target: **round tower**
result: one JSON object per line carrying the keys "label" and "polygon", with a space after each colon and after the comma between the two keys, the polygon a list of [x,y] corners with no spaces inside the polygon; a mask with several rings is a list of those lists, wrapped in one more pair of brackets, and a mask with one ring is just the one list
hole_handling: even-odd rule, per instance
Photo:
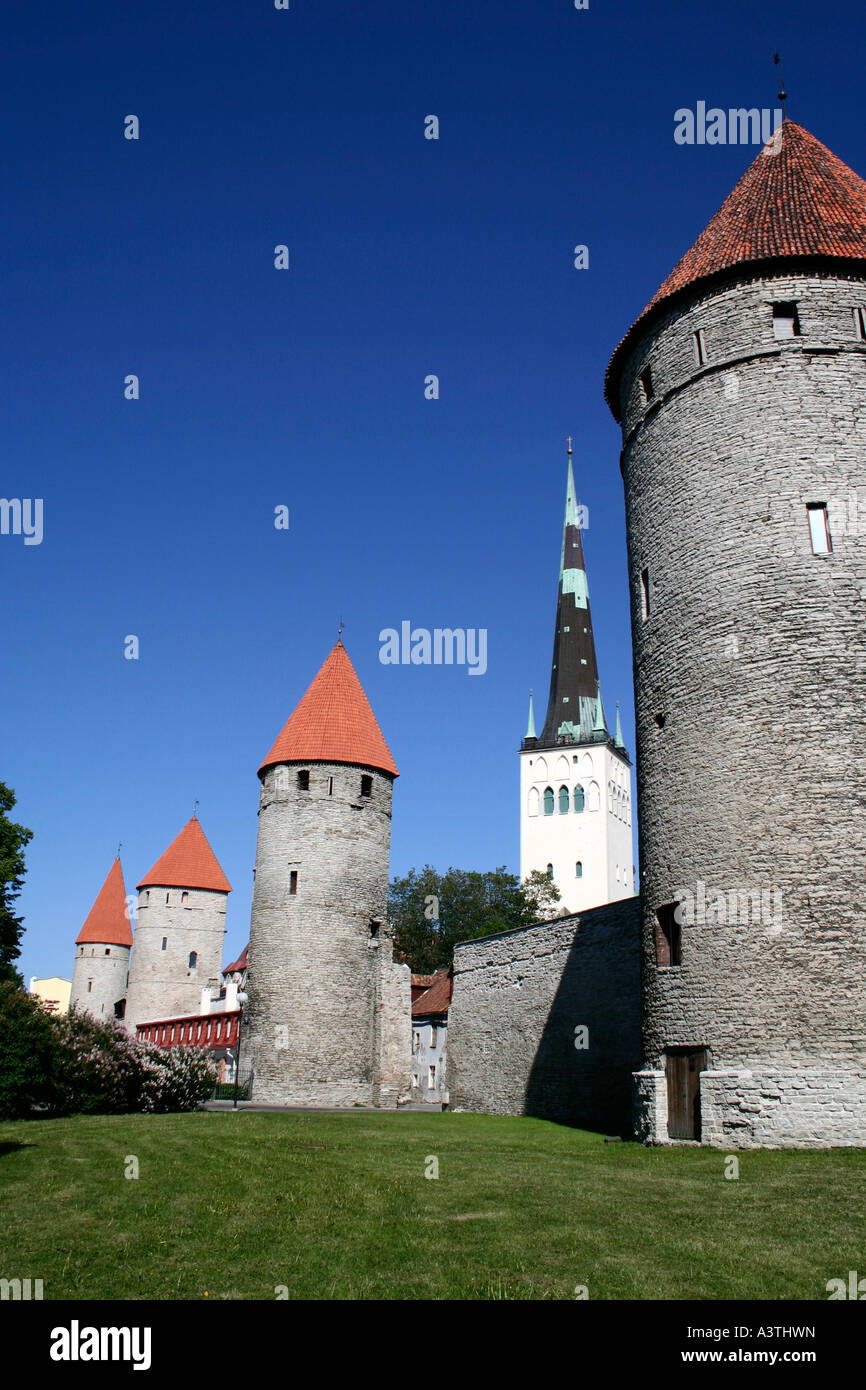
{"label": "round tower", "polygon": [[394,965],[386,918],[387,909],[392,791],[397,769],[342,642],[338,641],[259,769],[261,788],[249,952],[249,1022],[242,1041],[253,1068],[253,1096],[257,1101],[310,1105],[395,1104],[399,1095],[408,1092],[411,1048],[410,973],[407,966]]}
{"label": "round tower", "polygon": [[70,1003],[100,1019],[124,1018],[130,955],[133,937],[128,914],[121,863],[118,856],[114,862],[83,926],[77,937]]}
{"label": "round tower", "polygon": [[219,987],[228,896],[230,886],[197,819],[194,815],[138,886],[139,895],[135,936],[129,968],[129,986],[126,1015],[128,1029],[134,1037],[138,1023],[199,1013],[203,988]]}
{"label": "round tower", "polygon": [[643,1070],[637,1079],[638,1133],[657,1142],[694,1138],[718,1145],[862,1145],[866,1140],[866,921],[861,882],[866,842],[866,196],[866,183],[802,128],[786,120],[619,345],[608,368],[606,397],[622,429],[635,670],[639,827],[643,913]]}

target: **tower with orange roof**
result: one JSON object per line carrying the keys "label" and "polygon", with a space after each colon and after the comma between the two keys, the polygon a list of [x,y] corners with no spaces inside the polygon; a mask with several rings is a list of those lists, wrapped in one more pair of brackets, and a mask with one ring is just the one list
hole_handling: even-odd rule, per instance
{"label": "tower with orange roof", "polygon": [[726,1147],[863,1145],[866,1134],[866,916],[862,888],[866,823],[866,182],[802,127],[786,119],[620,342],[608,367],[605,395],[622,431],[634,656],[642,913],[642,1070],[637,1076],[637,1133],[655,1143],[694,1139]]}
{"label": "tower with orange roof", "polygon": [[248,1018],[245,1041],[253,1071],[253,1099],[261,1102],[324,1106],[395,1105],[400,1095],[408,1094],[411,1041],[409,968],[395,963],[386,919],[393,782],[399,773],[345,647],[339,639],[259,768],[261,791],[249,951]]}
{"label": "tower with orange roof", "polygon": [[139,895],[135,935],[129,967],[129,985],[126,1010],[126,1026],[134,1037],[137,1023],[199,1012],[202,988],[219,985],[224,941],[227,898],[231,888],[195,814],[138,885]]}
{"label": "tower with orange roof", "polygon": [[112,864],[105,881],[77,937],[70,1003],[100,1019],[123,1018],[127,991],[127,978],[133,937],[128,913],[121,862],[119,856]]}

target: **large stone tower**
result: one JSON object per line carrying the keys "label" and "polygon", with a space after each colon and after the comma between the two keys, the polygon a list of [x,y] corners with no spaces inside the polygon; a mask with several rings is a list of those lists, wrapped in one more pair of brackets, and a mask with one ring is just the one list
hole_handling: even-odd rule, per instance
{"label": "large stone tower", "polygon": [[386,920],[392,795],[397,769],[342,642],[338,641],[259,769],[261,792],[249,952],[249,1021],[243,1041],[254,1069],[253,1099],[266,1102],[330,1106],[361,1104],[394,1105],[409,1089],[411,1041],[409,968],[394,964]]}
{"label": "large stone tower", "polygon": [[83,926],[77,937],[70,1003],[98,1018],[123,1018],[127,991],[127,980],[133,936],[129,919],[121,864],[119,856],[114,862]]}
{"label": "large stone tower", "polygon": [[600,691],[581,532],[569,440],[566,500],[549,699],[542,734],[537,737],[531,695],[527,733],[520,750],[520,878],[526,878],[533,871],[549,872],[560,890],[560,907],[574,913],[634,894],[630,762],[623,744],[618,711],[615,738],[608,732]]}
{"label": "large stone tower", "polygon": [[138,886],[139,897],[134,944],[131,956],[126,1014],[127,1026],[134,1037],[137,1024],[157,1019],[199,1013],[203,988],[220,985],[227,899],[231,887],[194,815]]}
{"label": "large stone tower", "polygon": [[805,130],[787,119],[617,347],[607,373],[607,399],[622,427],[637,708],[637,766],[643,917],[643,1071],[638,1078],[639,1132],[653,1139],[699,1138],[721,1146],[866,1144],[866,913],[862,885],[866,833],[866,184]]}

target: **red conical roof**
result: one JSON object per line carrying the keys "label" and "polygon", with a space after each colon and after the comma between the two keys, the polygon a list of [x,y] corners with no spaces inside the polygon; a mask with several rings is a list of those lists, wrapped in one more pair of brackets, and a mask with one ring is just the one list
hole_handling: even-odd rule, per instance
{"label": "red conical roof", "polygon": [[615,417],[619,418],[618,388],[620,372],[628,349],[666,301],[697,283],[733,269],[793,258],[829,257],[838,260],[866,261],[866,182],[805,129],[787,119],[754,160],[700,236],[674,268],[613,353],[607,372],[605,394]]}
{"label": "red conical roof", "polygon": [[145,877],[137,885],[139,889],[146,886],[159,886],[206,889],[228,893],[231,888],[197,819],[194,815]]}
{"label": "red conical roof", "polygon": [[261,766],[259,772],[276,763],[317,761],[367,766],[398,776],[397,769],[357,675],[342,642],[338,641],[287,722]]}
{"label": "red conical roof", "polygon": [[120,857],[114,861],[83,926],[76,939],[76,944],[95,943],[112,945],[131,946],[133,941],[132,931],[126,908],[126,897]]}

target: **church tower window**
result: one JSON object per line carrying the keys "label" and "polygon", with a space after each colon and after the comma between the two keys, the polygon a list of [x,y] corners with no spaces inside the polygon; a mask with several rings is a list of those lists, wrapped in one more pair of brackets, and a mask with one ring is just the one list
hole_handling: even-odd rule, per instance
{"label": "church tower window", "polygon": [[583,867],[581,861],[576,861],[576,877],[580,879],[583,875]]}
{"label": "church tower window", "polygon": [[559,790],[559,810],[560,814],[567,814],[570,808],[569,805],[570,799],[569,794],[569,790],[567,786],[562,786]]}
{"label": "church tower window", "polygon": [[547,787],[544,792],[544,815],[552,815],[554,812],[554,795],[552,787]]}
{"label": "church tower window", "polygon": [[574,787],[573,799],[574,811],[581,814],[585,808],[585,795],[583,787],[580,784]]}

